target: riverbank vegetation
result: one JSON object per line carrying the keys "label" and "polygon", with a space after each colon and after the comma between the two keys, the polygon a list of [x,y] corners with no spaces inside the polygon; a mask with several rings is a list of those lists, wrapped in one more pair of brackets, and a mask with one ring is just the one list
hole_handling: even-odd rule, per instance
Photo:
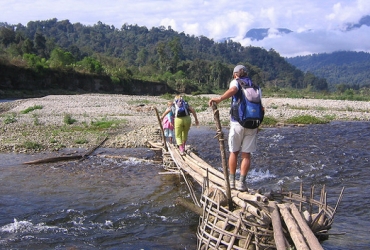
{"label": "riverbank vegetation", "polygon": [[[110,93],[133,94],[138,83],[149,85],[160,83],[169,86],[161,93],[170,92],[188,93],[194,95],[206,93],[220,93],[226,89],[231,76],[232,69],[237,64],[244,64],[248,68],[250,76],[255,83],[262,87],[265,96],[297,98],[318,98],[350,100],[369,100],[369,89],[366,84],[360,88],[351,88],[350,83],[337,83],[338,87],[331,91],[326,80],[316,76],[310,72],[304,72],[289,63],[274,50],[250,46],[246,47],[227,39],[221,42],[216,42],[203,36],[197,37],[177,32],[168,27],[154,27],[150,29],[136,25],[125,24],[119,28],[99,22],[91,27],[77,23],[73,24],[66,20],[59,21],[56,18],[44,21],[30,21],[27,26],[0,23],[0,49],[1,85],[0,98],[13,97],[19,98],[41,96],[52,94],[62,94],[85,93],[81,77],[98,79],[89,85],[104,85],[99,87],[100,92]],[[62,82],[50,77],[57,75]],[[42,82],[42,86],[36,85],[35,82]],[[19,73],[27,71],[26,75]],[[25,76],[17,78],[11,76]]]}

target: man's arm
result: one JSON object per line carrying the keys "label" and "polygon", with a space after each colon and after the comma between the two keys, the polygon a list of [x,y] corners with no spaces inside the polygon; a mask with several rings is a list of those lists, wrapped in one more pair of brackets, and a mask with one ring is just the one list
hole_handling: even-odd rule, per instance
{"label": "man's arm", "polygon": [[237,93],[238,89],[236,86],[233,86],[230,88],[219,97],[215,97],[210,99],[209,102],[209,106],[212,106],[212,102],[215,102],[217,104],[224,100],[225,100],[231,97]]}

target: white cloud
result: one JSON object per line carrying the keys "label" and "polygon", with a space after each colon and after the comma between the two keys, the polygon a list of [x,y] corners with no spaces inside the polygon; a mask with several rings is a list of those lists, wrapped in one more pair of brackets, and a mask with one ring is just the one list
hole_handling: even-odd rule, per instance
{"label": "white cloud", "polygon": [[193,34],[197,36],[201,35],[199,29],[199,25],[200,24],[196,23],[191,24],[185,23],[183,25],[184,32],[187,34]]}
{"label": "white cloud", "polygon": [[273,28],[276,27],[277,23],[276,22],[276,18],[277,18],[275,13],[275,9],[272,7],[271,7],[267,9],[262,9],[260,15],[265,17],[270,21],[271,25],[269,25]]}
{"label": "white cloud", "polygon": [[[148,27],[169,26],[176,31],[197,36],[203,35],[215,40],[228,37],[235,37],[235,41],[242,41],[243,45],[261,46],[267,49],[273,48],[282,55],[295,55],[313,53],[330,52],[334,49],[351,50],[368,50],[368,35],[364,33],[366,29],[362,28],[355,31],[343,33],[337,31],[348,22],[357,23],[362,16],[370,14],[370,0],[324,0],[308,0],[304,1],[288,0],[275,1],[271,0],[258,1],[246,0],[216,0],[212,1],[206,0],[137,0],[133,1],[125,0],[107,0],[103,1],[93,0],[81,0],[77,1],[67,0],[56,0],[52,1],[44,0],[0,0],[0,7],[1,11],[0,22],[15,24],[21,23],[25,25],[30,21],[45,20],[56,18],[61,21],[67,19],[74,23],[79,22],[86,25],[93,25],[99,21],[120,28],[124,23]],[[268,38],[262,41],[241,40],[251,28],[272,28]],[[273,30],[278,28],[286,28],[295,32],[282,36]]]}
{"label": "white cloud", "polygon": [[[328,30],[309,31],[298,33],[292,33],[281,35],[270,36],[263,40],[251,43],[254,46],[262,47],[268,50],[272,48],[282,56],[287,57],[291,57],[301,55],[307,55],[317,53],[330,53],[336,51],[363,51],[370,52],[370,44],[364,44],[363,41],[369,41],[370,37],[370,27],[362,27],[359,29],[348,32],[342,32],[338,30],[334,30],[326,31]],[[246,40],[240,41],[244,46],[251,44],[250,39],[244,39]]]}
{"label": "white cloud", "polygon": [[170,27],[174,30],[178,30],[177,29],[176,21],[173,19],[166,18],[164,19],[160,22],[160,25],[165,27],[168,28],[168,26],[172,26]]}

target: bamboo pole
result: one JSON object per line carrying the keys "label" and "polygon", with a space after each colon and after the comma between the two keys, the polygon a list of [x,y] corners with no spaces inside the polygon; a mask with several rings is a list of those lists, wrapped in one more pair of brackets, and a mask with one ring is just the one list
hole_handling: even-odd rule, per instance
{"label": "bamboo pole", "polygon": [[[224,178],[221,173],[217,170],[213,168],[205,162],[194,161],[193,156],[196,155],[192,153],[182,157],[182,158],[188,165],[192,170],[203,176],[205,176],[207,170],[209,175],[209,180],[216,184],[220,186],[220,188],[224,190],[224,185],[223,187],[224,179]],[[266,204],[268,203],[268,199],[267,197],[257,193],[255,194],[251,194],[243,192],[241,192],[237,190],[231,190],[231,196],[233,197],[237,197],[246,201],[259,202]]]}
{"label": "bamboo pole", "polygon": [[[312,186],[311,187],[310,199],[313,200],[314,198],[314,188],[316,187]],[[310,204],[309,207],[309,214],[312,215],[312,211],[313,207],[312,202],[308,203]]]}
{"label": "bamboo pole", "polygon": [[239,198],[235,196],[232,197],[233,202],[239,206],[245,211],[251,214],[255,217],[260,220],[260,224],[267,225],[271,223],[271,219],[269,215],[258,207],[255,206],[250,204],[244,200]]}
{"label": "bamboo pole", "polygon": [[231,197],[231,191],[230,187],[228,169],[226,161],[226,155],[224,145],[224,137],[219,116],[219,111],[217,107],[216,103],[212,102],[212,108],[217,129],[218,138],[219,142],[221,155],[222,163],[223,168],[225,185],[226,195],[228,200],[229,206],[229,210],[232,211],[233,209],[233,203]]}
{"label": "bamboo pole", "polygon": [[333,211],[333,214],[331,219],[334,220],[334,217],[336,213],[338,207],[342,199],[343,195],[343,194],[345,187],[343,187],[339,196],[335,207]]}
{"label": "bamboo pole", "polygon": [[323,215],[324,217],[325,212],[324,210],[320,210],[320,211],[313,220],[311,224],[311,226],[310,226],[312,231],[315,232],[319,230],[321,228],[322,224],[320,224],[321,219],[320,219]]}
{"label": "bamboo pole", "polygon": [[279,204],[278,206],[280,210],[280,212],[286,224],[291,237],[297,250],[310,250],[310,249],[307,245],[304,238],[300,232],[299,228],[291,214],[289,213],[288,208],[285,204]]}
{"label": "bamboo pole", "polygon": [[288,249],[288,246],[286,244],[286,240],[283,231],[280,215],[276,202],[272,201],[268,203],[272,211],[271,213],[271,217],[274,235],[274,237],[276,248],[278,250],[284,250]]}
{"label": "bamboo pole", "polygon": [[290,206],[291,212],[293,216],[297,222],[302,232],[302,233],[306,240],[310,248],[316,250],[323,250],[323,248],[319,242],[317,238],[313,233],[311,229],[307,224],[306,222],[302,217],[302,216],[298,210],[294,203],[293,202]]}
{"label": "bamboo pole", "polygon": [[162,139],[164,146],[165,151],[168,151],[166,140],[165,136],[164,135],[164,130],[162,124],[162,122],[159,116],[158,110],[155,106],[154,109],[156,113],[157,118],[161,131]]}
{"label": "bamboo pole", "polygon": [[203,209],[200,207],[188,201],[181,197],[177,197],[175,201],[176,203],[177,204],[182,206],[192,211],[196,214],[200,216],[204,215],[203,214]]}
{"label": "bamboo pole", "polygon": [[218,170],[214,168],[200,158],[195,153],[191,152],[189,152],[188,155],[189,157],[186,158],[186,160],[188,159],[194,162],[195,164],[204,169],[206,169],[213,174],[219,178],[224,178],[224,175]]}
{"label": "bamboo pole", "polygon": [[[300,185],[300,197],[303,198],[303,182],[301,182]],[[302,202],[299,202],[299,211],[302,211]]]}
{"label": "bamboo pole", "polygon": [[156,149],[158,149],[162,150],[163,146],[161,143],[150,141],[148,141],[148,144],[152,147]]}
{"label": "bamboo pole", "polygon": [[[205,176],[208,170],[209,180],[220,187],[221,189],[225,190],[223,185],[224,183],[224,177],[220,172],[209,165],[200,158],[195,155],[193,152],[182,157],[181,160],[179,158],[179,165],[184,161],[191,170],[202,176]],[[269,202],[267,197],[257,193],[255,194],[251,194],[243,192],[236,190],[231,190],[231,196],[234,197],[234,196],[247,201],[260,202],[266,204]],[[171,150],[173,146],[170,146],[170,151]],[[196,179],[198,183],[200,179]],[[193,174],[189,172],[190,176]]]}

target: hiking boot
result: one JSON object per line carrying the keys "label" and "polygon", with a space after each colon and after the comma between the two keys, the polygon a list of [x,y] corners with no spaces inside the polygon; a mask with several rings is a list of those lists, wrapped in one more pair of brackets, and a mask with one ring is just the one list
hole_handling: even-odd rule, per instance
{"label": "hiking boot", "polygon": [[246,191],[248,191],[247,185],[245,181],[244,182],[240,182],[240,181],[236,183],[236,189],[243,192]]}
{"label": "hiking boot", "polygon": [[230,189],[235,189],[235,179],[229,179]]}

